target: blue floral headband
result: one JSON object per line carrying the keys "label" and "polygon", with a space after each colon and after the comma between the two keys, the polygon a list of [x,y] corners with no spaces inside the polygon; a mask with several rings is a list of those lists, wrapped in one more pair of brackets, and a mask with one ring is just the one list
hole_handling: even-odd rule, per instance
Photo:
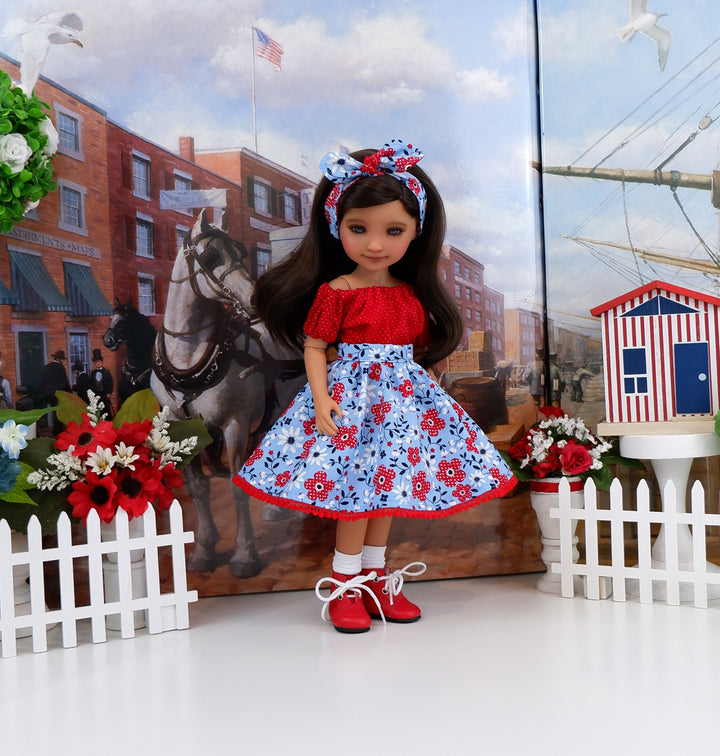
{"label": "blue floral headband", "polygon": [[418,235],[421,232],[427,204],[426,192],[422,185],[407,169],[419,162],[425,155],[422,151],[395,138],[384,145],[382,149],[365,158],[362,163],[345,154],[334,152],[327,153],[321,161],[320,168],[326,178],[335,184],[325,201],[325,216],[328,222],[332,236],[339,238],[337,208],[340,197],[349,187],[361,178],[382,175],[389,175],[405,184],[416,197],[419,205]]}

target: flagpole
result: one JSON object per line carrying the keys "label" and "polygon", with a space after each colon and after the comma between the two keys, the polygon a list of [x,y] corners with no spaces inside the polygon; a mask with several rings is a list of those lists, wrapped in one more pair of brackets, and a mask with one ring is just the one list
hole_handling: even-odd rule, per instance
{"label": "flagpole", "polygon": [[252,42],[251,46],[252,62],[252,116],[253,124],[254,150],[258,154],[257,133],[256,108],[255,68],[255,60],[256,56],[255,43],[256,38],[255,27],[251,27]]}

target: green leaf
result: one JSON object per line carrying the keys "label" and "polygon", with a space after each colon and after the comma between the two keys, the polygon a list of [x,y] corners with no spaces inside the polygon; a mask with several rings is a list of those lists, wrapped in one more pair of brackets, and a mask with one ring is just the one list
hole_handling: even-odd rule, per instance
{"label": "green leaf", "polygon": [[18,424],[30,425],[38,420],[45,415],[52,411],[55,408],[49,407],[46,408],[30,410],[22,412],[20,411],[9,409],[0,410],[0,425],[10,419],[14,420]]}
{"label": "green leaf", "polygon": [[86,412],[87,406],[81,398],[72,393],[58,390],[54,393],[58,403],[56,412],[58,419],[66,425],[71,422],[75,422],[79,424],[82,422],[82,414]]}
{"label": "green leaf", "polygon": [[168,434],[171,440],[176,442],[193,436],[197,436],[197,443],[191,454],[180,463],[176,465],[177,469],[181,470],[204,448],[214,441],[209,433],[202,417],[192,419],[179,421],[169,421]]}
{"label": "green leaf", "polygon": [[41,469],[45,467],[49,455],[56,453],[54,446],[54,438],[44,436],[29,440],[26,447],[20,452],[19,461],[26,464],[35,469]]}
{"label": "green leaf", "polygon": [[155,416],[160,409],[158,401],[151,389],[144,389],[130,395],[120,407],[113,420],[113,426],[120,428],[124,422],[141,422]]}

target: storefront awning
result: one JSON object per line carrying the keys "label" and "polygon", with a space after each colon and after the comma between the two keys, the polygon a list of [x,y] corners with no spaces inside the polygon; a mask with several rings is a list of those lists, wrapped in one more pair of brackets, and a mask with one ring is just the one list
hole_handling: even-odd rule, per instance
{"label": "storefront awning", "polygon": [[71,314],[77,316],[109,315],[113,313],[113,308],[108,302],[102,292],[89,266],[64,262],[66,296],[71,306]]}
{"label": "storefront awning", "polygon": [[39,255],[30,254],[9,249],[11,268],[11,282],[12,290],[17,300],[14,309],[29,311],[63,311],[68,312],[72,309],[66,299],[56,286]]}
{"label": "storefront awning", "polygon": [[18,304],[18,300],[16,296],[10,291],[2,280],[0,280],[0,305],[14,305]]}

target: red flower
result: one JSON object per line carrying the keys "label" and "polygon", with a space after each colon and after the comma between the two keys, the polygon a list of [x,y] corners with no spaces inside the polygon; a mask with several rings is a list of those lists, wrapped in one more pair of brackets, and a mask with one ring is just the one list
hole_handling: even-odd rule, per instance
{"label": "red flower", "polygon": [[460,484],[453,490],[453,494],[458,501],[462,502],[466,501],[470,499],[472,495],[472,491],[470,486],[466,484]]}
{"label": "red flower", "polygon": [[126,422],[118,429],[116,429],[116,443],[124,442],[127,446],[131,446],[135,447],[135,453],[139,453],[140,448],[147,448],[143,446],[144,442],[148,437],[152,429],[152,421],[148,419],[141,421]]}
{"label": "red flower", "polygon": [[413,494],[414,498],[418,499],[421,501],[425,501],[427,493],[428,493],[431,487],[430,483],[426,478],[425,472],[421,472],[412,477]]}
{"label": "red flower", "polygon": [[514,459],[521,460],[525,459],[530,453],[532,449],[532,446],[529,435],[527,435],[509,448],[508,451],[509,456]]}
{"label": "red flower", "polygon": [[407,378],[400,386],[400,391],[403,397],[409,397],[413,395],[413,387],[412,382]]}
{"label": "red flower", "polygon": [[284,471],[276,476],[275,485],[279,487],[285,486],[290,479],[291,475],[289,471]]}
{"label": "red flower", "polygon": [[251,455],[247,460],[246,464],[251,465],[260,459],[263,455],[263,451],[260,447],[256,447],[256,448]]}
{"label": "red flower", "polygon": [[373,479],[373,482],[375,486],[375,494],[378,495],[382,491],[390,492],[393,487],[393,481],[396,475],[394,471],[381,464]]}
{"label": "red flower", "polygon": [[303,424],[305,435],[314,435],[316,427],[316,419],[314,416],[311,420],[305,421],[304,420]]}
{"label": "red flower", "polygon": [[67,450],[71,445],[75,447],[72,454],[77,457],[85,458],[88,453],[95,451],[98,445],[104,447],[111,447],[115,441],[117,433],[111,421],[101,421],[95,426],[91,425],[88,416],[84,414],[80,424],[74,421],[70,422],[62,433],[58,435],[55,445],[58,450]]}
{"label": "red flower", "polygon": [[160,471],[148,465],[136,465],[136,469],[125,468],[118,473],[116,503],[128,513],[129,517],[141,517],[149,505],[154,503],[162,484]]}
{"label": "red flower", "polygon": [[312,438],[308,440],[303,444],[303,451],[301,454],[300,458],[304,460],[309,456],[310,450],[315,443],[317,438]]}
{"label": "red flower", "polygon": [[310,499],[314,501],[325,501],[335,486],[334,482],[327,480],[327,475],[323,470],[315,474],[312,478],[306,481],[304,485]]}
{"label": "red flower", "polygon": [[440,418],[436,409],[431,409],[424,413],[423,414],[421,424],[421,428],[428,433],[429,436],[434,437],[445,427],[445,421],[441,418]]}
{"label": "red flower", "polygon": [[456,485],[465,478],[465,473],[461,468],[461,460],[456,458],[449,462],[443,459],[439,464],[439,471],[437,476],[439,480],[449,487]]}
{"label": "red flower", "polygon": [[539,414],[543,415],[545,418],[550,419],[561,418],[565,416],[566,414],[561,408],[547,405],[542,407],[538,410]]}
{"label": "red flower", "polygon": [[546,458],[543,462],[534,465],[532,469],[534,474],[539,478],[543,478],[553,473],[560,471],[561,467],[560,455],[556,446],[553,446],[548,452]]}
{"label": "red flower", "polygon": [[181,473],[175,467],[174,463],[167,464],[161,468],[159,466],[159,460],[155,460],[155,473],[159,473],[161,482],[158,488],[156,505],[158,509],[168,509],[175,497],[173,488],[180,488],[183,484],[183,479]]}
{"label": "red flower", "polygon": [[337,450],[342,450],[349,448],[354,448],[357,444],[357,437],[358,427],[355,425],[341,428],[330,440]]}
{"label": "red flower", "polygon": [[341,382],[337,382],[333,387],[331,396],[332,400],[339,404],[345,391],[345,385]]}
{"label": "red flower", "polygon": [[580,444],[574,441],[568,441],[561,451],[560,458],[563,473],[569,475],[579,475],[588,471],[592,464],[593,460],[588,450]]}
{"label": "red flower", "polygon": [[376,425],[380,425],[384,422],[386,413],[392,408],[389,402],[383,401],[381,400],[378,404],[372,405],[371,410],[374,417],[374,421]]}
{"label": "red flower", "polygon": [[379,380],[381,376],[381,365],[378,363],[373,363],[369,370],[369,378],[372,380]]}
{"label": "red flower", "polygon": [[114,471],[107,475],[101,477],[89,470],[82,481],[75,481],[72,485],[73,491],[67,497],[69,504],[73,506],[72,513],[74,517],[81,518],[85,526],[87,522],[87,517],[91,509],[96,509],[101,519],[107,523],[111,522],[115,514],[116,508],[114,497],[117,490],[116,481],[117,473]]}
{"label": "red flower", "polygon": [[408,450],[408,459],[410,463],[414,466],[420,463],[421,459],[420,458],[419,447],[410,447]]}

